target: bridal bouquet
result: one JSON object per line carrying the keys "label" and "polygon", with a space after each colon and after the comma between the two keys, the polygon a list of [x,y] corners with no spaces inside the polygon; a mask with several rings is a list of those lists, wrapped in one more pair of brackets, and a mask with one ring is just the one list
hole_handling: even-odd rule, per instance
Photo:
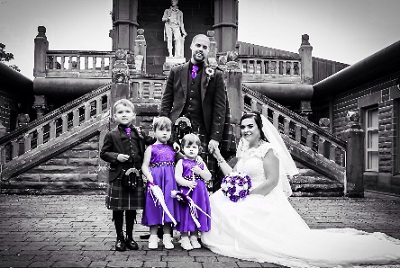
{"label": "bridal bouquet", "polygon": [[231,173],[225,176],[222,180],[221,185],[221,189],[225,196],[227,196],[231,201],[236,202],[247,197],[250,193],[249,189],[251,188],[251,181],[250,177],[246,174],[238,172],[231,172]]}

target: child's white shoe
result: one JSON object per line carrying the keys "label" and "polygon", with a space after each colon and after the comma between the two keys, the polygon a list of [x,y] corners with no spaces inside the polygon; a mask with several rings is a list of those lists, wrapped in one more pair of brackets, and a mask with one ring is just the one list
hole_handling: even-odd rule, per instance
{"label": "child's white shoe", "polygon": [[164,234],[163,237],[163,244],[166,249],[172,249],[174,248],[174,244],[172,242],[172,238],[170,234]]}
{"label": "child's white shoe", "polygon": [[151,249],[157,249],[158,247],[158,243],[159,239],[158,239],[157,235],[150,235],[149,239],[148,248]]}
{"label": "child's white shoe", "polygon": [[188,237],[185,237],[181,238],[180,242],[181,246],[183,249],[188,251],[193,249],[193,246],[192,246]]}
{"label": "child's white shoe", "polygon": [[195,236],[191,236],[190,238],[190,242],[192,246],[194,249],[198,249],[201,248],[201,244],[198,242],[198,238]]}

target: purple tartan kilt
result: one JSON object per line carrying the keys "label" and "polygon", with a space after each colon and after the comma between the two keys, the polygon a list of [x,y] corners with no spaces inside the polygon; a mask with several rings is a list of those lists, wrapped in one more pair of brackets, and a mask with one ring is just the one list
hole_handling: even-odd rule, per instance
{"label": "purple tartan kilt", "polygon": [[144,193],[143,182],[138,184],[139,186],[134,190],[128,190],[122,187],[122,179],[118,178],[109,183],[107,193],[106,200],[106,207],[111,210],[130,210],[143,209],[144,205]]}

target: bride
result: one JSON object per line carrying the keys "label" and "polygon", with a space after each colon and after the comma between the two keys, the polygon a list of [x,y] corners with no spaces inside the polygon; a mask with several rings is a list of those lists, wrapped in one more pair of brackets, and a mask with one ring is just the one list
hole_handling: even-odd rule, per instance
{"label": "bride", "polygon": [[[256,111],[242,116],[240,125],[242,138],[238,145],[237,154],[239,160],[234,170],[248,174],[251,178],[252,186],[246,199],[235,202],[230,201],[220,190],[211,195],[210,199],[212,215],[211,229],[208,233],[203,233],[201,239],[204,245],[216,253],[245,260],[260,262],[268,262],[291,267],[351,267],[362,264],[387,264],[400,263],[400,241],[381,233],[369,233],[351,228],[310,229],[306,223],[290,204],[287,197],[291,195],[291,191],[287,176],[292,176],[297,173],[297,169],[279,134],[270,122]],[[225,175],[233,171],[221,155],[219,150],[215,149],[213,153]]]}

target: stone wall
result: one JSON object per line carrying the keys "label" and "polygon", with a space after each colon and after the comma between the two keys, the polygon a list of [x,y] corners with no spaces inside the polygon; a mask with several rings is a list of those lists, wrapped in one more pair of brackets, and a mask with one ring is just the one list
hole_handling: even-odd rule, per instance
{"label": "stone wall", "polygon": [[365,109],[373,106],[378,107],[378,112],[379,128],[378,132],[379,138],[379,168],[378,172],[364,172],[364,181],[366,189],[387,191],[396,193],[400,193],[400,178],[399,169],[400,163],[399,148],[399,134],[397,129],[400,120],[398,113],[400,102],[400,90],[397,88],[399,73],[384,77],[371,83],[365,84],[345,93],[336,96],[334,103],[333,129],[335,134],[340,135],[346,128],[347,123],[346,118],[347,112],[351,110],[358,110],[360,113],[360,121],[362,126],[365,126]]}
{"label": "stone wall", "polygon": [[35,167],[17,176],[10,179],[2,184],[2,193],[33,194],[104,194],[107,187],[107,183],[106,178],[98,175],[100,158],[99,160],[99,134],[87,140],[68,150],[57,155]]}

